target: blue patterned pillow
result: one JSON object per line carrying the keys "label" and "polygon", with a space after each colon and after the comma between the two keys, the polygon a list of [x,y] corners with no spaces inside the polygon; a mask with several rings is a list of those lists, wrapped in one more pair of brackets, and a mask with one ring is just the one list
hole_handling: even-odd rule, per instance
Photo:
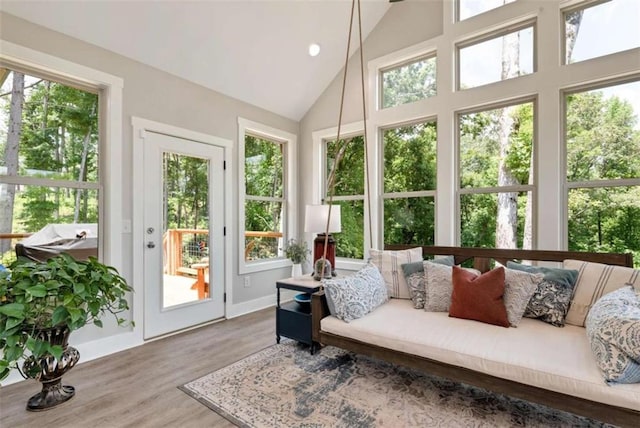
{"label": "blue patterned pillow", "polygon": [[347,322],[360,318],[379,306],[388,301],[388,294],[384,279],[376,266],[372,264],[367,264],[363,269],[352,275],[340,278],[323,280],[322,283],[325,289],[325,293],[327,297],[327,301],[331,314]]}
{"label": "blue patterned pillow", "polygon": [[565,320],[571,301],[575,284],[578,274],[577,270],[531,266],[512,262],[508,262],[507,267],[511,269],[523,271],[531,273],[540,273],[544,274],[544,279],[539,284],[528,304],[523,316],[529,318],[535,318],[558,327],[563,327],[565,324]]}
{"label": "blue patterned pillow", "polygon": [[598,366],[603,373],[608,384],[621,383],[640,383],[640,297],[631,285],[627,285],[603,296],[592,306],[586,318],[586,331]]}

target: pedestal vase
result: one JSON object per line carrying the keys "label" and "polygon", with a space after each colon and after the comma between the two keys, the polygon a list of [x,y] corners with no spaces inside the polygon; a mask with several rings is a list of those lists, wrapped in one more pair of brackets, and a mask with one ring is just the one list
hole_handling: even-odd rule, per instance
{"label": "pedestal vase", "polygon": [[47,341],[52,345],[59,345],[64,349],[60,361],[51,355],[47,355],[37,360],[32,357],[27,358],[23,366],[24,373],[32,373],[37,370],[37,374],[32,377],[42,383],[42,391],[28,399],[27,410],[32,411],[40,411],[50,409],[71,399],[75,394],[75,387],[62,384],[62,376],[76,365],[80,357],[78,350],[68,345],[68,339],[71,331],[66,327],[55,327],[38,331],[37,335],[40,340]]}

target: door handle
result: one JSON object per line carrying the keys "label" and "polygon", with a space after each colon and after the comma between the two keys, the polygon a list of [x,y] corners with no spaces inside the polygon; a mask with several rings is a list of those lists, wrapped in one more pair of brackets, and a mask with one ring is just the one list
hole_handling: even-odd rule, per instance
{"label": "door handle", "polygon": [[149,248],[151,249],[155,248],[155,243],[153,241],[149,241],[146,245],[148,249]]}

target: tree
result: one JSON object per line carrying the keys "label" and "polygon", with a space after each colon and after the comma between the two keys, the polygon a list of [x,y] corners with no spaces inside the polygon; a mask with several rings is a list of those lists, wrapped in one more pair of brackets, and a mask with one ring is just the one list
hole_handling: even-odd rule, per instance
{"label": "tree", "polygon": [[[4,155],[5,166],[7,170],[6,174],[9,176],[16,176],[18,172],[19,152],[19,147],[22,131],[22,113],[24,101],[24,74],[14,71],[11,97],[8,132]],[[1,192],[0,201],[0,232],[11,233],[13,229],[13,214],[16,188],[15,184],[4,184],[6,192]],[[0,240],[0,255],[12,248],[10,240]]]}

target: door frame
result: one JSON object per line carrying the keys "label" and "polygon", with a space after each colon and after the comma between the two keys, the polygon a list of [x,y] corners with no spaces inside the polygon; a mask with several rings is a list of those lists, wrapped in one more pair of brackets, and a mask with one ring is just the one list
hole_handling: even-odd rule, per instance
{"label": "door frame", "polygon": [[[230,237],[234,236],[232,216],[232,187],[233,167],[232,158],[233,142],[226,139],[138,117],[132,116],[131,121],[133,132],[133,157],[132,161],[133,169],[132,173],[133,179],[132,196],[143,192],[144,174],[143,167],[144,141],[147,132],[152,132],[189,140],[222,148],[224,152],[223,158],[225,162],[225,181],[223,186],[224,198],[224,217],[223,221],[226,232],[224,238],[225,251],[223,264],[225,269],[224,278],[224,292],[227,298],[224,304],[224,319],[229,312],[232,283],[232,241]],[[144,199],[133,197],[132,252],[133,268],[132,266],[133,290],[134,288],[132,311],[137,333],[141,342],[145,341],[143,336],[144,326],[144,246],[145,242],[144,229]]]}

